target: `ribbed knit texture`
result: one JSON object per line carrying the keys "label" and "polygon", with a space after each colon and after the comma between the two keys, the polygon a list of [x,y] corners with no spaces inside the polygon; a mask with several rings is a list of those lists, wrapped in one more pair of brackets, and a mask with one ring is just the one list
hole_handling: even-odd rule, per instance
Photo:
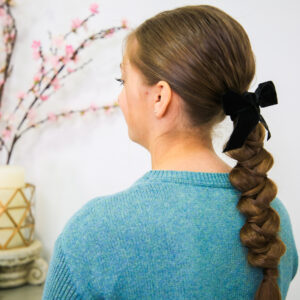
{"label": "ribbed knit texture", "polygon": [[[174,300],[187,299],[216,300],[253,300],[256,291],[263,277],[262,269],[253,267],[247,261],[247,248],[243,246],[240,240],[239,233],[247,218],[236,209],[240,192],[232,186],[229,180],[229,173],[211,173],[169,170],[150,170],[137,180],[128,188],[115,194],[96,197],[90,200],[70,218],[56,241],[47,276],[42,300],[59,299],[89,300],[94,299],[151,299]],[[280,261],[278,282],[283,300],[286,298],[289,286],[298,269],[298,255],[288,211],[277,196],[270,204],[279,214],[281,219],[279,235],[288,248]]]}
{"label": "ribbed knit texture", "polygon": [[65,256],[61,247],[61,236],[59,236],[55,243],[54,252],[52,258],[52,262],[49,267],[47,280],[46,285],[44,291],[47,291],[46,295],[48,299],[80,299],[76,293],[76,289],[71,279],[69,268],[65,260]]}

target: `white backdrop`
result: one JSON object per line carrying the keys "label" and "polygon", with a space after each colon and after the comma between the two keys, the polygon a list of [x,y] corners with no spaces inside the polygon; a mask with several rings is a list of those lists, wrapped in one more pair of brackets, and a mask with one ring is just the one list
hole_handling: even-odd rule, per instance
{"label": "white backdrop", "polygon": [[[300,148],[298,127],[300,105],[298,88],[299,84],[300,22],[299,16],[300,6],[299,1],[282,1],[278,0],[212,1],[154,0],[148,1],[126,0],[93,1],[89,2],[77,0],[49,0],[45,1],[29,0],[15,0],[16,5],[13,9],[18,29],[18,38],[12,63],[14,67],[12,77],[6,87],[6,96],[4,100],[4,109],[10,111],[15,105],[15,95],[20,91],[28,89],[38,66],[37,62],[33,60],[31,45],[33,40],[40,40],[43,44],[48,45],[48,29],[54,34],[65,33],[69,30],[72,18],[85,18],[89,13],[89,5],[93,2],[99,3],[99,14],[90,20],[88,34],[113,26],[120,26],[122,18],[126,18],[130,27],[135,27],[146,19],[161,11],[185,5],[206,4],[214,5],[226,11],[240,22],[249,35],[256,58],[257,73],[249,91],[254,91],[260,82],[272,80],[276,87],[279,104],[262,109],[262,113],[268,124],[273,137],[265,143],[265,148],[274,156],[275,164],[268,174],[278,185],[278,196],[286,207],[290,215],[297,246],[300,245],[299,194],[297,187],[300,181],[299,170],[299,156]],[[36,185],[36,237],[43,242],[43,255],[48,261],[52,253],[55,240],[70,217],[93,197],[116,193],[126,188],[151,168],[150,155],[145,149],[128,139],[127,126],[120,109],[118,108],[109,115],[101,113],[76,116],[54,123],[48,123],[38,128],[28,131],[15,147],[11,163],[24,166],[26,171],[26,181]],[[117,98],[122,86],[113,78],[120,77],[119,65],[122,59],[122,44],[126,30],[115,33],[112,37],[96,41],[80,55],[82,62],[92,57],[93,62],[66,80],[63,87],[41,107],[41,111],[59,112],[64,108],[74,109],[83,108],[94,102],[99,105],[112,104]],[[218,129],[214,142],[215,148],[219,155],[232,166],[235,162],[221,152],[221,148],[228,138],[232,130],[232,124],[228,116]],[[290,286],[287,300],[298,299],[300,294],[300,271]]]}

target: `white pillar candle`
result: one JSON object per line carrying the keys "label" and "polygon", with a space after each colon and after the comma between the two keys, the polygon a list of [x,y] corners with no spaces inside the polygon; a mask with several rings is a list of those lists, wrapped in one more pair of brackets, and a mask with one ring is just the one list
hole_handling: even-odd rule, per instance
{"label": "white pillar candle", "polygon": [[24,175],[25,171],[23,167],[19,166],[11,165],[3,165],[1,166],[0,167],[0,188],[16,188],[23,187],[25,184]]}
{"label": "white pillar candle", "polygon": [[[19,234],[20,233],[15,233],[12,238],[11,237],[14,231],[15,225],[12,220],[18,225],[24,216],[25,211],[28,206],[26,202],[22,196],[19,192],[13,197],[14,192],[15,193],[16,189],[21,188],[25,186],[25,182],[24,175],[25,171],[23,167],[19,166],[11,165],[2,165],[0,168],[0,244],[2,249],[10,237],[11,239],[6,247],[10,248],[14,248],[20,246],[24,246],[24,243]],[[12,196],[14,200],[11,200]]]}

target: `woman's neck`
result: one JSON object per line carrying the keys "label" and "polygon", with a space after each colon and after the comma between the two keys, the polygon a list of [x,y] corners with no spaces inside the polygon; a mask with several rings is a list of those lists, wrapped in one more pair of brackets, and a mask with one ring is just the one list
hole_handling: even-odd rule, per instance
{"label": "woman's neck", "polygon": [[200,172],[208,172],[229,173],[232,167],[223,161],[215,152],[213,148],[205,148],[200,146],[198,147],[192,144],[186,145],[182,145],[176,144],[176,145],[168,147],[161,148],[151,152],[152,168],[154,170],[178,170]]}

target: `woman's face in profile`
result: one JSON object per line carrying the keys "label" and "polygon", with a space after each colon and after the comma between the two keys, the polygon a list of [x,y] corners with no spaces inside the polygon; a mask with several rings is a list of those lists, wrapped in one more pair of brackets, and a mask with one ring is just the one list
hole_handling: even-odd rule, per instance
{"label": "woman's face in profile", "polygon": [[125,55],[121,64],[121,71],[123,83],[123,87],[121,92],[118,98],[118,102],[123,114],[127,124],[128,128],[128,133],[131,140],[136,142],[144,146],[146,136],[147,136],[149,128],[151,114],[153,114],[153,102],[151,105],[151,87],[145,86],[142,80],[140,72],[130,64],[129,60],[128,60]]}

